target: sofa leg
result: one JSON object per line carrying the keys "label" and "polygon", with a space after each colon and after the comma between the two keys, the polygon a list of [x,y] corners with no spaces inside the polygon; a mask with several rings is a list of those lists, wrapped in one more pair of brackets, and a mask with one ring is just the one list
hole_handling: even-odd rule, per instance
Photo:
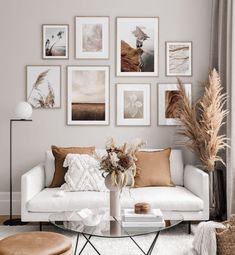
{"label": "sofa leg", "polygon": [[39,230],[42,231],[42,222],[39,222]]}
{"label": "sofa leg", "polygon": [[191,221],[188,221],[188,234],[191,234]]}

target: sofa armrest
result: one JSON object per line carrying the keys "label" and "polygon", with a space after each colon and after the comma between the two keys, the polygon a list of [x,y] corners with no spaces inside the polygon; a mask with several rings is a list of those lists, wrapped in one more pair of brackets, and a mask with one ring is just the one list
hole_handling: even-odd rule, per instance
{"label": "sofa armrest", "polygon": [[27,208],[26,206],[28,201],[42,190],[44,189],[45,185],[45,172],[44,165],[45,164],[41,163],[30,170],[23,175],[22,174],[21,181],[21,216],[23,221],[24,219],[24,215],[27,214]]}
{"label": "sofa armrest", "polygon": [[206,198],[208,195],[208,200],[209,198],[209,176],[207,173],[196,167],[191,165],[186,165],[184,172],[184,186],[193,193],[202,199]]}
{"label": "sofa armrest", "polygon": [[196,167],[191,165],[187,165],[185,166],[184,175],[184,187],[186,188],[197,196],[203,200],[204,206],[204,210],[203,210],[206,216],[206,218],[209,218],[209,176],[207,173]]}

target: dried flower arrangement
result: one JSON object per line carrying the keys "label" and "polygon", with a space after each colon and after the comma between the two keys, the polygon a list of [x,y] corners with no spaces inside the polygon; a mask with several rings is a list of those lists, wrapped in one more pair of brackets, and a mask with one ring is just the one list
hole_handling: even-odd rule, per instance
{"label": "dried flower arrangement", "polygon": [[227,139],[225,135],[220,135],[220,129],[224,123],[224,118],[228,115],[228,110],[224,109],[227,98],[226,94],[222,93],[222,88],[219,75],[215,69],[214,69],[209,72],[208,80],[205,85],[204,93],[193,106],[186,94],[182,81],[178,79],[179,99],[177,109],[177,114],[183,126],[179,129],[178,134],[187,138],[187,140],[180,143],[188,148],[198,156],[202,164],[202,168],[206,171],[210,172],[214,170],[215,163],[218,161],[224,163],[223,159],[218,154],[218,152],[228,146],[226,142]]}
{"label": "dried flower arrangement", "polygon": [[137,159],[135,155],[139,149],[144,143],[139,139],[136,140],[129,144],[127,143],[120,147],[116,146],[112,137],[106,143],[106,149],[107,155],[103,156],[100,160],[100,168],[103,172],[103,176],[105,177],[110,174],[111,176],[111,181],[112,185],[117,187],[121,189],[126,186],[128,182],[128,178],[131,178],[131,186],[135,185],[134,184],[134,177],[136,174],[136,165],[135,163]]}

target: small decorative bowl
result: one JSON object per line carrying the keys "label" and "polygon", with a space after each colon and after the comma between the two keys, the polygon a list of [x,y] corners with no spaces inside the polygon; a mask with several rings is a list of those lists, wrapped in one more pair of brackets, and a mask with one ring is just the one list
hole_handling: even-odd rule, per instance
{"label": "small decorative bowl", "polygon": [[76,213],[80,216],[80,217],[82,221],[85,226],[95,226],[99,225],[103,216],[103,214],[97,212],[97,213],[87,208],[86,208]]}

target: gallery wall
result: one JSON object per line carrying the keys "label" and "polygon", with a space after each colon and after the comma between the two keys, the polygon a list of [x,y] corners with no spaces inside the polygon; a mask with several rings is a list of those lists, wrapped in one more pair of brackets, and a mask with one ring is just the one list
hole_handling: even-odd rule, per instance
{"label": "gallery wall", "polygon": [[[145,1],[123,0],[114,1],[110,0],[24,0],[18,1],[14,0],[0,1],[0,26],[1,35],[0,84],[1,88],[0,97],[0,139],[1,143],[0,150],[1,159],[0,176],[0,192],[6,192],[10,189],[8,185],[9,177],[9,120],[14,117],[14,108],[17,103],[25,100],[26,90],[26,80],[25,65],[62,65],[61,81],[62,105],[61,109],[43,110],[34,110],[33,115],[33,123],[18,122],[14,124],[13,135],[13,179],[14,191],[20,191],[20,176],[32,167],[43,160],[45,151],[53,144],[61,146],[83,146],[94,145],[99,148],[103,147],[107,137],[112,136],[120,143],[130,140],[136,137],[140,137],[147,142],[147,147],[161,148],[169,146],[176,147],[176,135],[177,127],[167,126],[158,126],[157,117],[158,108],[157,89],[157,83],[176,82],[176,77],[165,77],[165,41],[193,41],[193,77],[182,78],[185,83],[192,83],[192,97],[194,101],[200,93],[200,81],[204,81],[207,76],[209,65],[211,14],[212,0],[179,0],[175,1],[169,0],[149,0]],[[110,126],[67,126],[66,112],[67,108],[66,101],[66,65],[110,65]],[[115,33],[115,20],[116,16],[142,16],[151,17],[158,16],[160,20],[159,33],[159,77],[115,77],[116,60],[115,51],[116,38]],[[74,16],[110,16],[110,60],[76,60],[74,48]],[[116,83],[151,83],[151,127],[116,127]],[[42,24],[69,24],[69,60],[42,60]],[[185,162],[195,163],[195,158],[189,152],[184,151]]]}

